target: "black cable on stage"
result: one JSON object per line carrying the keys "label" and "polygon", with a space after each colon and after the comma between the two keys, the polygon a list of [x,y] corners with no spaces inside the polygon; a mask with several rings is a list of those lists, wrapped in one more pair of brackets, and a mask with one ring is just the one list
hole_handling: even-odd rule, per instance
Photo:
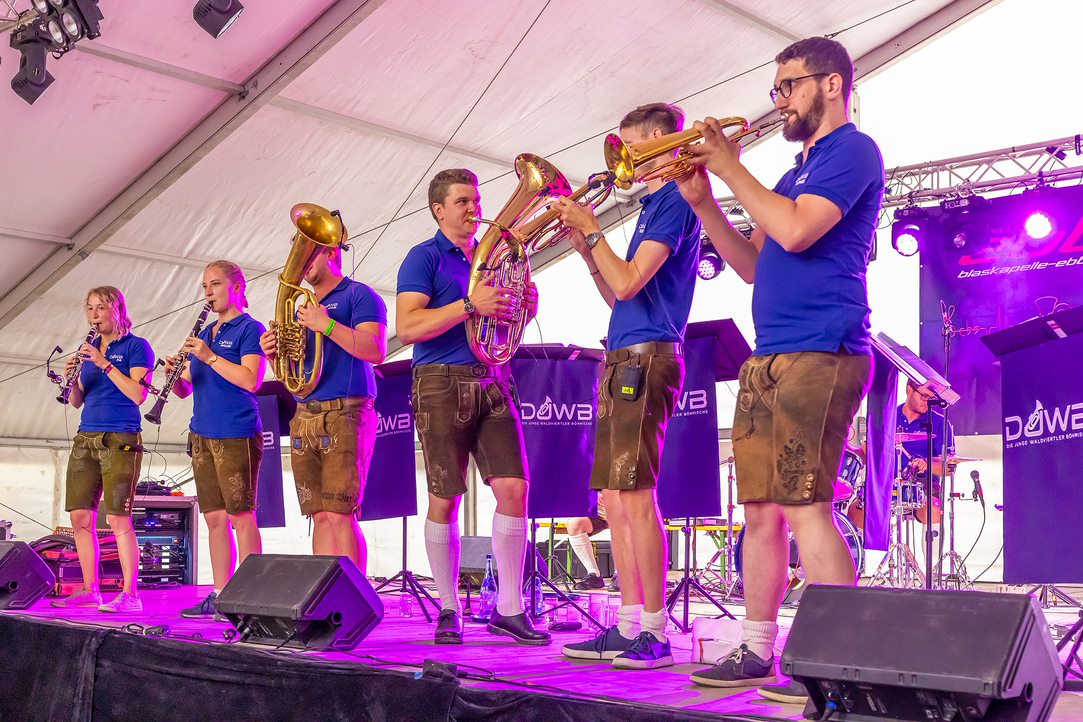
{"label": "black cable on stage", "polygon": [[971,583],[976,583],[980,577],[990,570],[992,567],[998,561],[1004,550],[1003,543],[996,556],[994,558],[985,569],[984,569],[977,575],[971,579]]}
{"label": "black cable on stage", "polygon": [[21,516],[39,525],[48,530],[50,534],[54,531],[52,528],[22,512],[0,501],[0,505]]}
{"label": "black cable on stage", "polygon": [[984,531],[987,520],[987,511],[983,502],[981,506],[983,514],[982,521],[977,535],[972,545],[965,556],[962,559],[961,565],[965,570],[965,564],[974,550]]}

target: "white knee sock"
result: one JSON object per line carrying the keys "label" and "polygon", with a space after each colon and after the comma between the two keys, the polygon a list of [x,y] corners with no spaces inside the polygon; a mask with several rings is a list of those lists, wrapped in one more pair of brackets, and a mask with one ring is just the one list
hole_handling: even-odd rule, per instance
{"label": "white knee sock", "polygon": [[492,545],[494,558],[499,572],[497,611],[501,616],[513,616],[523,613],[522,592],[524,559],[526,547],[526,518],[509,516],[494,512]]}
{"label": "white knee sock", "polygon": [[771,660],[773,656],[773,648],[778,632],[778,626],[775,622],[765,621],[754,621],[746,619],[742,621],[742,636],[743,642],[749,650],[765,661]]}
{"label": "white knee sock", "polygon": [[643,609],[643,604],[637,604],[633,605],[622,605],[618,610],[618,631],[620,635],[626,639],[633,639],[638,636],[641,630],[641,616]]}
{"label": "white knee sock", "polygon": [[569,536],[570,545],[578,558],[588,572],[600,577],[600,570],[588,534],[584,533],[579,535]]}
{"label": "white knee sock", "polygon": [[644,610],[641,614],[641,629],[652,634],[660,641],[667,641],[665,630],[667,618],[667,610],[664,608],[655,612],[649,612]]}
{"label": "white knee sock", "polygon": [[438,592],[442,609],[462,612],[458,591],[458,583],[461,554],[461,541],[457,520],[447,524],[438,523],[427,519],[424,526],[425,545],[433,576]]}

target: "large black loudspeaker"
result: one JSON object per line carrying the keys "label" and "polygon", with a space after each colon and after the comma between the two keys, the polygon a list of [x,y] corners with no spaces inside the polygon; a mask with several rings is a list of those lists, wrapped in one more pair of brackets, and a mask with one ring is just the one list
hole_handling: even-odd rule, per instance
{"label": "large black loudspeaker", "polygon": [[7,541],[0,541],[0,609],[26,609],[52,589],[56,583],[56,578],[44,561],[25,542]]}
{"label": "large black loudspeaker", "polygon": [[833,720],[927,720],[1039,722],[1049,718],[1060,691],[1061,667],[1039,603],[1030,595],[971,592],[881,589],[812,585],[803,595],[781,660],[782,672],[804,682],[810,693],[806,716],[815,709],[819,718],[834,705]]}
{"label": "large black loudspeaker", "polygon": [[246,557],[217,600],[217,610],[226,616],[246,641],[277,646],[352,649],[380,623],[384,613],[383,604],[367,580],[347,557],[253,554]]}

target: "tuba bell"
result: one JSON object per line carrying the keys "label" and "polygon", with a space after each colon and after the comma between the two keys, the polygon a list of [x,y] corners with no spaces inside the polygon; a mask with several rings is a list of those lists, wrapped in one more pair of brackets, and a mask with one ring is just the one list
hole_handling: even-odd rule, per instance
{"label": "tuba bell", "polygon": [[525,153],[516,157],[514,165],[520,184],[493,221],[473,216],[474,221],[489,225],[475,249],[469,278],[468,295],[473,294],[475,287],[487,277],[491,278],[492,286],[510,291],[512,298],[510,320],[472,315],[466,322],[469,345],[475,356],[487,366],[500,366],[511,359],[521,342],[528,320],[525,309],[524,292],[530,277],[529,254],[555,244],[566,236],[568,230],[559,224],[556,211],[546,208],[554,198],[563,197],[595,206],[605,200],[614,186],[612,173],[597,173],[581,188],[573,192],[566,178],[552,163],[537,155]]}
{"label": "tuba bell", "polygon": [[[635,144],[625,144],[617,134],[609,134],[605,141],[604,151],[607,168],[615,175],[615,183],[619,188],[628,189],[633,182],[646,182],[653,179],[659,179],[665,182],[682,177],[693,170],[689,155],[683,149],[703,137],[697,129],[687,129]],[[752,128],[746,119],[739,117],[729,117],[718,120],[723,129],[734,127],[740,128],[737,132],[727,137],[730,142],[745,139],[754,140],[783,122],[781,118],[769,121]],[[668,155],[679,148],[683,150],[673,158],[652,168],[642,167],[648,161]]]}
{"label": "tuba bell", "polygon": [[[279,286],[275,309],[275,320],[270,323],[278,336],[274,370],[276,376],[290,392],[302,399],[311,394],[319,382],[322,367],[323,335],[314,333],[312,348],[308,348],[308,330],[296,321],[296,310],[300,301],[318,305],[314,292],[299,286],[319,252],[326,248],[343,247],[349,236],[337,211],[333,212],[315,204],[299,203],[291,209],[290,216],[296,230],[285,266],[278,278]],[[305,369],[309,351],[311,360],[310,371]]]}

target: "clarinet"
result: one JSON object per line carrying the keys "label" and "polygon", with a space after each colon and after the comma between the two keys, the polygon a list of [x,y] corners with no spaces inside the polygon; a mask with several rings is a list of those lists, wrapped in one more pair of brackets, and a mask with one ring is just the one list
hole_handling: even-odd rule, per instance
{"label": "clarinet", "polygon": [[[143,415],[149,423],[160,425],[162,412],[174,385],[180,378],[188,355],[187,351],[180,350],[177,362],[160,390],[144,382],[150,392],[158,397],[150,411]],[[202,309],[189,336],[194,337],[198,336],[212,308],[212,302],[207,302]]]}
{"label": "clarinet", "polygon": [[[82,343],[76,351],[76,361],[71,370],[62,378],[57,374],[49,371],[49,379],[62,386],[56,399],[59,403],[66,405],[70,404],[69,397],[72,389],[80,374],[82,364],[84,360],[80,352]],[[92,326],[82,344],[91,344],[96,340],[99,335],[96,326]]]}

